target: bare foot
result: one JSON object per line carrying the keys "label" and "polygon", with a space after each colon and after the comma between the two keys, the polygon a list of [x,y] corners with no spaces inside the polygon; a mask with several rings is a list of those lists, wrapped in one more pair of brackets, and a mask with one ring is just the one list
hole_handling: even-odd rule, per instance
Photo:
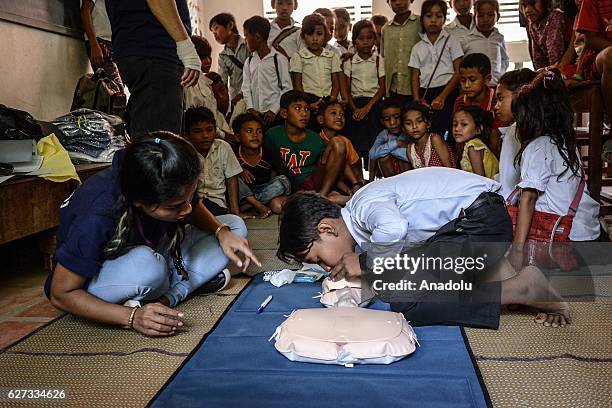
{"label": "bare foot", "polygon": [[517,276],[502,282],[502,304],[519,304],[529,306],[535,308],[539,311],[534,321],[545,326],[562,327],[571,323],[570,309],[569,305],[555,290],[550,284],[540,269],[535,266],[526,266]]}
{"label": "bare foot", "polygon": [[342,206],[344,206],[351,198],[350,196],[346,196],[338,193],[334,191],[331,191],[327,196],[328,199],[333,202]]}

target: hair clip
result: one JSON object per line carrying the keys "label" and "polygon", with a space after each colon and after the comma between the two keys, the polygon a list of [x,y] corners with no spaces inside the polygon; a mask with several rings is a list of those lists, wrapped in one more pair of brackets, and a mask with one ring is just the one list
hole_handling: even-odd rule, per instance
{"label": "hair clip", "polygon": [[156,144],[159,144],[161,140],[160,138],[155,138],[154,141]]}
{"label": "hair clip", "polygon": [[554,80],[556,76],[555,72],[549,69],[547,69],[545,74],[543,77],[543,84],[544,88],[548,89],[549,81],[553,81]]}

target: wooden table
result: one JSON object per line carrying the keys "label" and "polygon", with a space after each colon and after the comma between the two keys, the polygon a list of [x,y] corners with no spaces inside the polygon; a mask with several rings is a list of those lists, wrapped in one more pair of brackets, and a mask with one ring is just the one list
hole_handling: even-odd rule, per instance
{"label": "wooden table", "polygon": [[[601,155],[604,141],[603,128],[603,119],[604,115],[603,100],[600,81],[583,81],[569,86],[570,96],[570,100],[575,113],[580,114],[584,112],[589,113],[588,142],[588,164],[587,183],[590,194],[596,201],[601,202],[602,184],[606,185],[603,175],[603,164]],[[607,215],[611,213],[611,209],[609,205],[602,205],[600,215]]]}
{"label": "wooden table", "polygon": [[[79,184],[73,180],[68,182],[58,183],[45,180],[39,177],[27,176],[12,179],[0,184],[0,245],[12,241],[55,228],[59,225],[59,210],[61,204]],[[82,182],[97,172],[110,166],[107,162],[103,164],[88,164],[75,166]]]}

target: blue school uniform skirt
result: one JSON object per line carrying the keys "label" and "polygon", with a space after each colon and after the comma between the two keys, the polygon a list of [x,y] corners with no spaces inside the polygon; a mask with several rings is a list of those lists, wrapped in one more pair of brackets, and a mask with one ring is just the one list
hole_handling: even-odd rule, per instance
{"label": "blue school uniform skirt", "polygon": [[[376,104],[370,111],[361,121],[355,121],[352,117],[352,112],[349,108],[347,112],[345,134],[352,143],[354,147],[361,157],[368,157],[368,153],[372,146],[377,136],[383,129],[380,120],[380,104]],[[365,106],[373,98],[367,97],[358,97],[353,99],[355,105],[360,108]]]}

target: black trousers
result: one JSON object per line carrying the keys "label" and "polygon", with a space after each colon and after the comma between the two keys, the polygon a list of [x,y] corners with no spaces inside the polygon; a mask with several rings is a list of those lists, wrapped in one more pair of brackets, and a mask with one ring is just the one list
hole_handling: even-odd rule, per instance
{"label": "black trousers", "polygon": [[[502,197],[494,193],[483,193],[457,218],[447,223],[421,247],[410,249],[404,252],[410,256],[441,257],[459,258],[458,257],[474,257],[486,253],[484,270],[494,267],[504,255],[512,240],[512,225],[503,201]],[[386,293],[381,300],[390,302],[392,311],[401,312],[413,326],[435,325],[440,324],[496,329],[499,325],[501,286],[500,282],[480,283],[478,277],[479,270],[471,269],[461,275],[462,280],[472,282],[472,291],[447,293],[449,297],[445,299],[445,292],[419,292],[416,301],[406,301],[405,296],[397,293]],[[455,271],[433,270],[426,273],[426,279],[430,282],[443,282],[458,277]],[[408,276],[401,271],[402,278]]]}
{"label": "black trousers", "polygon": [[165,130],[180,135],[183,115],[183,88],[180,83],[184,68],[176,63],[161,59],[141,57],[127,57],[116,61],[122,78],[129,90],[130,96],[127,108],[127,117],[129,133],[132,140],[137,140],[150,131]]}

